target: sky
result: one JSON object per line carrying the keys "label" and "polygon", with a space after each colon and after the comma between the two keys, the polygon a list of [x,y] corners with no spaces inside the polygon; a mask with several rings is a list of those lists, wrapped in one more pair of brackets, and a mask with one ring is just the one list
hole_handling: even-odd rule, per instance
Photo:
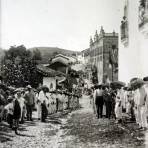
{"label": "sky", "polygon": [[1,40],[0,45],[2,49],[7,49],[11,46],[16,45],[16,46],[24,44],[26,48],[37,47],[57,47],[66,49],[71,50],[81,51],[89,47],[90,36],[94,36],[96,30],[100,31],[100,27],[103,26],[105,32],[111,32],[115,29],[115,32],[119,32],[120,23],[123,15],[123,0],[1,0]]}

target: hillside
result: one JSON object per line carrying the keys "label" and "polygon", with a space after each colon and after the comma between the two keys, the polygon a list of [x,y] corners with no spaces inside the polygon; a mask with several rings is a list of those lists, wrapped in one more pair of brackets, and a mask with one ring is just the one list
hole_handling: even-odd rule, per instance
{"label": "hillside", "polygon": [[0,47],[0,76],[1,74],[1,68],[2,64],[1,66],[2,62],[1,64],[3,58],[5,54],[4,49],[3,51]]}
{"label": "hillside", "polygon": [[41,63],[43,64],[47,64],[50,58],[54,56],[56,54],[60,53],[66,55],[70,55],[75,54],[80,52],[78,52],[69,50],[63,49],[56,47],[36,47],[28,49],[31,51],[38,49],[41,53],[42,57],[42,59]]}
{"label": "hillside", "polygon": [[1,61],[5,54],[5,51],[4,50],[0,48],[0,61]]}

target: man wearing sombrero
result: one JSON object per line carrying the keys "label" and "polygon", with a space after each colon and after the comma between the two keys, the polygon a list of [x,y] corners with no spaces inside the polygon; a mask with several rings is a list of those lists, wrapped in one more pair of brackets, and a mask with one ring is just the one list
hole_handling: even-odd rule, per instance
{"label": "man wearing sombrero", "polygon": [[24,97],[26,101],[27,116],[27,120],[32,121],[33,119],[32,118],[32,114],[33,108],[35,101],[35,96],[32,90],[32,88],[29,84],[26,88],[27,88],[27,92],[26,92]]}

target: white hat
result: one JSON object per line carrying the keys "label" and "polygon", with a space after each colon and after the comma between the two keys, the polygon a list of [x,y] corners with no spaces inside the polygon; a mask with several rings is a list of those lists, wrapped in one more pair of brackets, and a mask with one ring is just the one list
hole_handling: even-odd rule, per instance
{"label": "white hat", "polygon": [[31,85],[28,85],[27,88],[31,89],[32,88]]}

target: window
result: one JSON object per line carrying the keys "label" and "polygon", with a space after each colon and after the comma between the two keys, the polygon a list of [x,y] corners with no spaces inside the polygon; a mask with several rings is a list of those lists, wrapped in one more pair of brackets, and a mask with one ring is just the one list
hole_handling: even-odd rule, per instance
{"label": "window", "polygon": [[128,0],[127,0],[124,7],[124,14],[123,18],[121,22],[120,30],[121,34],[121,41],[125,46],[128,45],[128,17],[127,19],[128,13]]}
{"label": "window", "polygon": [[139,20],[138,18],[139,24],[139,28],[146,36],[148,32],[148,26],[147,28],[148,20],[148,0],[140,0],[139,5]]}

